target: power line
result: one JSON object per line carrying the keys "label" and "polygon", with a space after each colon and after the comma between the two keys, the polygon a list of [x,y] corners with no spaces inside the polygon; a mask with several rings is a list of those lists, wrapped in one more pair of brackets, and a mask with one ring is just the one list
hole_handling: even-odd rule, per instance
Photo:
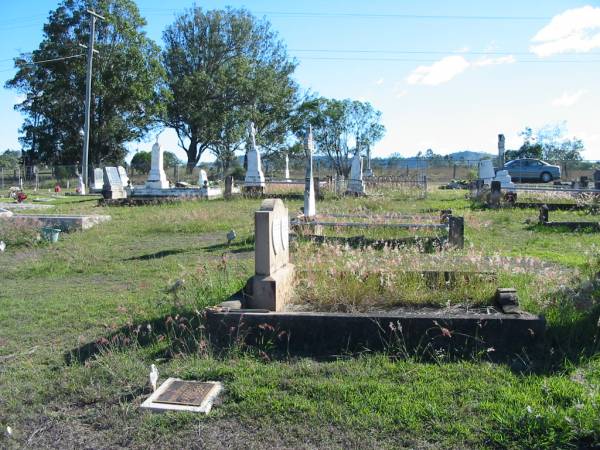
{"label": "power line", "polygon": [[[424,59],[400,58],[381,58],[339,57],[316,57],[307,56],[305,57],[301,57],[301,60],[343,61],[374,61],[407,62],[434,63],[440,60]],[[516,59],[513,63],[598,63],[600,60],[520,60]]]}
{"label": "power line", "polygon": [[[489,55],[500,56],[509,56],[514,55],[527,56],[531,56],[531,52],[511,52],[481,51],[436,51],[414,50],[372,50],[368,49],[362,50],[334,49],[289,49],[290,52],[307,53],[341,53],[380,54],[419,54],[444,55],[448,54],[465,55],[478,55],[485,56]],[[584,54],[578,54],[578,56],[596,55],[600,55],[600,52],[591,52]]]}

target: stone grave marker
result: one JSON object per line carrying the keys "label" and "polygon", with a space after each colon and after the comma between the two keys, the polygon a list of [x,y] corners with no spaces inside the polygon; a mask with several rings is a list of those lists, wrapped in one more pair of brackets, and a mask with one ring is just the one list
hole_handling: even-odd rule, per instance
{"label": "stone grave marker", "polygon": [[315,217],[316,213],[315,187],[313,177],[313,158],[314,144],[311,126],[306,136],[304,145],[307,159],[306,166],[305,191],[304,192],[304,217],[308,218]]}
{"label": "stone grave marker", "polygon": [[93,185],[92,190],[95,191],[102,191],[103,187],[103,170],[100,168],[95,168],[93,172]]}
{"label": "stone grave marker", "polygon": [[125,169],[123,166],[119,166],[117,167],[123,186],[124,187],[125,187],[129,186],[129,182],[130,182],[129,178]]}
{"label": "stone grave marker", "polygon": [[266,185],[265,183],[265,179],[262,167],[260,154],[256,145],[255,132],[254,124],[252,122],[249,127],[250,149],[247,154],[247,170],[244,183],[244,189],[252,191],[263,191]]}
{"label": "stone grave marker", "polygon": [[104,167],[103,179],[104,183],[103,184],[102,194],[105,199],[117,199],[126,198],[127,194],[125,190],[119,173],[117,167]]}
{"label": "stone grave marker", "polygon": [[494,177],[495,177],[495,173],[492,161],[488,159],[478,161],[478,178],[484,180],[484,184],[489,184]]}
{"label": "stone grave marker", "polygon": [[281,311],[292,294],[292,284],[294,273],[294,267],[289,261],[289,225],[288,210],[280,199],[266,199],[262,202],[260,210],[255,212],[255,275],[252,279],[252,290],[248,305],[251,309],[267,309],[273,311]]}
{"label": "stone grave marker", "polygon": [[151,169],[147,180],[145,186],[151,189],[168,189],[169,185],[163,165],[163,152],[157,137],[156,141],[152,148],[151,161]]}
{"label": "stone grave marker", "polygon": [[199,185],[201,188],[208,187],[208,179],[206,171],[204,169],[200,169],[199,174]]}
{"label": "stone grave marker", "polygon": [[225,184],[224,197],[227,198],[231,198],[233,193],[233,189],[234,181],[233,176],[229,175],[225,177]]}
{"label": "stone grave marker", "polygon": [[362,158],[359,151],[357,151],[352,161],[350,176],[348,182],[348,192],[352,194],[359,195],[364,195],[365,193],[364,185],[363,180],[363,163]]}

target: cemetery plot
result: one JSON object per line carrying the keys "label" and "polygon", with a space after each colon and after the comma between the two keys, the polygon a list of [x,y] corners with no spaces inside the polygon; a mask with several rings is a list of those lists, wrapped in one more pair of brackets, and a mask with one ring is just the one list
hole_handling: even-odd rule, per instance
{"label": "cemetery plot", "polygon": [[[219,346],[232,342],[233,335],[252,345],[274,337],[265,337],[263,331],[274,332],[279,339],[272,342],[275,347],[313,354],[334,353],[386,347],[383,343],[397,335],[381,334],[393,323],[393,334],[399,329],[411,330],[405,344],[412,349],[422,344],[460,354],[467,354],[482,346],[496,345],[500,347],[498,355],[506,355],[525,347],[538,345],[545,328],[544,319],[521,311],[515,289],[497,289],[495,275],[478,270],[449,273],[448,269],[429,271],[410,271],[396,259],[398,252],[389,249],[383,252],[373,250],[352,252],[345,248],[307,246],[296,255],[298,268],[289,262],[288,213],[280,199],[266,199],[255,215],[255,276],[250,279],[245,288],[229,301],[207,311],[207,327],[213,343]],[[443,215],[442,220],[452,221],[453,217]],[[451,340],[453,331],[461,337]],[[430,311],[423,307],[438,306]]]}
{"label": "cemetery plot", "polygon": [[384,215],[374,214],[367,215],[360,214],[321,213],[309,218],[302,216],[295,219],[292,223],[293,228],[299,237],[308,238],[318,242],[334,242],[356,244],[362,245],[389,246],[395,247],[409,244],[420,243],[427,248],[434,247],[440,248],[446,245],[462,248],[464,244],[464,221],[462,217],[453,217],[450,210],[444,210],[438,216],[413,214],[388,214]]}
{"label": "cemetery plot", "polygon": [[539,217],[538,224],[543,227],[563,229],[574,231],[591,231],[596,232],[600,231],[600,222],[596,221],[585,221],[581,220],[573,221],[549,221],[549,208],[544,205],[539,208]]}

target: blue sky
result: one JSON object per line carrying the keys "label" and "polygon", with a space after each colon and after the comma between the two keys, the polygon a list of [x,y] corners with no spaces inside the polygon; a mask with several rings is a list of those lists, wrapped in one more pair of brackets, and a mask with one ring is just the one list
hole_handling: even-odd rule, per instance
{"label": "blue sky", "polygon": [[[518,133],[524,126],[538,127],[566,120],[569,136],[582,137],[587,147],[584,156],[589,159],[600,159],[600,2],[552,1],[404,1],[380,0],[364,1],[344,0],[286,2],[270,0],[240,1],[196,1],[203,8],[246,7],[257,16],[266,16],[287,44],[289,53],[300,62],[295,76],[302,87],[327,97],[357,99],[370,102],[383,113],[386,137],[373,148],[375,157],[397,153],[406,156],[431,148],[441,154],[467,149],[495,152],[498,132],[506,135],[508,148],[517,148],[521,143]],[[58,1],[38,0],[15,2],[2,0],[0,23],[0,77],[5,81],[13,75],[11,59],[20,52],[34,50],[42,38],[42,27],[50,10],[58,5]],[[176,13],[193,5],[190,0],[138,0],[138,6],[148,22],[147,34],[161,45],[161,35]],[[22,117],[13,110],[17,92],[0,89],[0,150],[19,147],[17,139]],[[174,150],[177,144],[173,133],[166,129],[159,138],[165,149]],[[150,149],[153,137],[144,142],[132,144],[131,148]]]}

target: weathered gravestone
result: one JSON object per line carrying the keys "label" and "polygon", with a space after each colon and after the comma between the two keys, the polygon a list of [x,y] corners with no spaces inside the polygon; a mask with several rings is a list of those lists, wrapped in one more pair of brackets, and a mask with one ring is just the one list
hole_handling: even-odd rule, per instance
{"label": "weathered gravestone", "polygon": [[364,185],[363,180],[363,163],[362,158],[359,151],[357,151],[352,161],[350,176],[348,183],[348,193],[356,195],[364,195],[365,193]]}
{"label": "weathered gravestone", "polygon": [[151,189],[169,189],[169,184],[163,166],[163,152],[157,138],[156,141],[152,148],[151,161],[151,169],[147,180],[145,186]]}
{"label": "weathered gravestone", "polygon": [[492,161],[488,159],[478,161],[478,175],[479,179],[484,180],[484,184],[489,184],[494,177],[495,177],[495,173]]}
{"label": "weathered gravestone", "polygon": [[251,294],[248,304],[248,308],[259,309],[267,309],[273,311],[281,311],[291,296],[294,272],[294,267],[289,261],[289,225],[288,210],[280,199],[266,199],[262,202],[260,210],[255,212],[255,275],[251,281]]}
{"label": "weathered gravestone", "polygon": [[260,154],[256,145],[255,132],[254,124],[250,123],[249,129],[250,149],[247,154],[247,170],[244,183],[244,191],[262,192],[266,186],[265,179],[262,167]]}
{"label": "weathered gravestone", "polygon": [[305,191],[304,192],[304,217],[309,218],[314,217],[316,214],[315,187],[313,177],[313,157],[314,145],[312,133],[312,129],[310,127],[305,139],[305,150],[307,159],[306,166]]}
{"label": "weathered gravestone", "polygon": [[489,206],[492,207],[496,208],[500,206],[501,196],[502,198],[502,192],[501,190],[502,186],[500,181],[495,181],[495,180],[491,182],[491,190],[490,195]]}
{"label": "weathered gravestone", "polygon": [[208,179],[206,171],[202,169],[200,169],[199,174],[199,185],[201,188],[208,187]]}
{"label": "weathered gravestone", "polygon": [[96,191],[97,192],[102,191],[104,182],[103,179],[103,170],[100,168],[95,168],[93,172],[93,180],[92,191]]}
{"label": "weathered gravestone", "polygon": [[127,198],[127,194],[125,190],[119,173],[117,167],[104,167],[103,179],[104,183],[103,184],[102,194],[105,199],[116,199]]}
{"label": "weathered gravestone", "polygon": [[224,196],[227,200],[227,198],[231,198],[233,193],[233,189],[234,181],[233,176],[229,175],[225,177],[225,185]]}
{"label": "weathered gravestone", "polygon": [[129,181],[130,181],[125,169],[123,166],[118,166],[117,169],[118,170],[121,181],[124,187],[126,187],[129,185]]}

